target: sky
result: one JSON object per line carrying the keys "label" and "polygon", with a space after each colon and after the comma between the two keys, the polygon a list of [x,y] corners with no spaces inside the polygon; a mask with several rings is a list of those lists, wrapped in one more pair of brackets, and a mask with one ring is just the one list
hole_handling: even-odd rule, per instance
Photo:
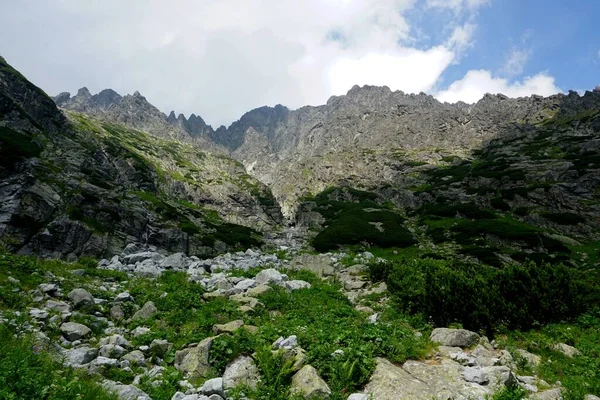
{"label": "sky", "polygon": [[354,85],[382,85],[409,93],[425,92],[447,102],[476,102],[486,93],[502,93],[511,97],[552,94],[572,90],[590,90],[600,84],[600,30],[598,24],[599,0],[193,0],[0,0],[0,55],[51,96],[66,91],[74,94],[85,85],[93,94],[109,87],[123,94],[139,91],[161,111],[200,115],[212,126],[228,125],[250,110],[265,105],[283,104],[291,108],[324,104],[330,96],[344,94]]}

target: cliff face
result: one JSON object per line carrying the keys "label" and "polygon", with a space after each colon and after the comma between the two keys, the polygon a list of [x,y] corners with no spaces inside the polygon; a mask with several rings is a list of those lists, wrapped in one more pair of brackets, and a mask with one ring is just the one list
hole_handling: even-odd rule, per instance
{"label": "cliff face", "polygon": [[0,67],[0,203],[0,245],[20,253],[67,258],[89,255],[97,257],[112,253],[133,241],[151,244],[168,251],[179,251],[202,256],[260,244],[262,232],[281,223],[281,214],[267,187],[248,175],[240,163],[218,152],[213,152],[163,120],[161,113],[138,94],[122,97],[108,90],[92,97],[84,88],[72,99],[67,95],[59,95],[56,102],[74,111],[61,112],[46,94],[1,60]]}

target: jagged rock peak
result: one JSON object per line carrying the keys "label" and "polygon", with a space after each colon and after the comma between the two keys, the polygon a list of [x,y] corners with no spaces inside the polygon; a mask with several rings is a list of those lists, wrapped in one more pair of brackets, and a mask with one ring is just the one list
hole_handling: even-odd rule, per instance
{"label": "jagged rock peak", "polygon": [[87,87],[83,87],[79,89],[77,93],[77,96],[86,97],[90,97],[92,96],[88,88]]}

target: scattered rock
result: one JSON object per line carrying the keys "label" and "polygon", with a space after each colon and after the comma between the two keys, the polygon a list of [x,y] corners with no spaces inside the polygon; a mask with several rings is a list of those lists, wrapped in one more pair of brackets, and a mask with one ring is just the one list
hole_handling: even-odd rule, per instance
{"label": "scattered rock", "polygon": [[570,358],[572,358],[581,355],[580,351],[573,347],[564,343],[558,343],[551,346],[551,349],[560,352],[564,355]]}
{"label": "scattered rock", "polygon": [[69,304],[66,303],[61,301],[52,300],[48,300],[45,305],[46,308],[53,311],[57,311],[63,313],[67,313],[71,312],[71,308],[70,308]]}
{"label": "scattered rock", "polygon": [[91,334],[92,330],[85,325],[73,322],[66,322],[68,323],[63,323],[60,327],[61,332],[66,339],[72,342],[74,341],[83,339]]}
{"label": "scattered rock", "polygon": [[150,348],[150,352],[158,357],[162,358],[172,350],[173,346],[173,344],[168,342],[167,340],[155,339],[151,342],[151,343],[149,347]]}
{"label": "scattered rock", "polygon": [[248,289],[246,293],[247,296],[252,297],[257,297],[272,290],[273,289],[269,286],[262,284],[259,285],[253,288]]}
{"label": "scattered rock", "polygon": [[114,302],[118,303],[123,302],[135,302],[134,298],[133,297],[129,292],[122,292],[115,297]]}
{"label": "scattered rock", "polygon": [[214,378],[206,381],[201,388],[201,392],[205,395],[209,396],[215,394],[221,396],[225,396],[225,394],[223,382],[223,378]]}
{"label": "scattered rock", "polygon": [[175,367],[188,377],[193,378],[205,377],[211,370],[211,366],[209,362],[209,352],[215,337],[210,337],[205,339],[196,346],[194,347],[184,349],[176,352],[175,361]]}
{"label": "scattered rock", "polygon": [[541,357],[537,355],[531,353],[525,350],[521,349],[517,349],[516,352],[518,356],[525,359],[527,363],[530,367],[538,367],[541,363]]}
{"label": "scattered rock", "polygon": [[430,340],[433,342],[438,343],[444,346],[452,346],[464,348],[470,347],[479,342],[480,337],[477,333],[462,329],[437,328],[431,333]]}
{"label": "scattered rock", "polygon": [[95,304],[93,296],[89,292],[84,289],[78,288],[80,289],[75,289],[71,291],[68,295],[69,298],[72,302],[75,309],[80,308],[88,306],[92,306]]}
{"label": "scattered rock", "polygon": [[261,271],[257,274],[255,278],[256,282],[260,285],[279,284],[285,280],[283,275],[277,270],[272,268],[268,268],[270,269],[265,269]]}
{"label": "scattered rock", "polygon": [[120,305],[116,305],[112,307],[111,308],[109,312],[110,317],[115,320],[118,321],[122,320],[125,316],[124,312],[121,306]]}
{"label": "scattered rock", "polygon": [[144,304],[142,308],[135,313],[132,318],[132,320],[144,319],[142,320],[151,319],[158,310],[152,301],[149,301]]}
{"label": "scattered rock", "polygon": [[305,365],[302,369],[295,374],[292,378],[291,392],[302,395],[306,399],[328,399],[331,394],[331,391],[327,384],[320,378],[315,368],[309,365]]}
{"label": "scattered rock", "polygon": [[82,347],[72,349],[65,351],[65,364],[69,366],[79,366],[90,363],[92,361],[98,356],[98,348]]}
{"label": "scattered rock", "polygon": [[311,288],[311,284],[307,282],[300,280],[294,280],[290,281],[284,282],[284,286],[287,290],[291,290],[291,291],[303,289]]}
{"label": "scattered rock", "polygon": [[255,388],[260,378],[258,369],[251,357],[241,356],[236,359],[227,366],[223,376],[223,386],[226,391],[240,385],[244,385]]}
{"label": "scattered rock", "polygon": [[236,320],[225,324],[218,324],[214,325],[213,330],[214,332],[218,334],[225,333],[232,333],[237,330],[243,326],[244,326],[244,322],[241,320]]}
{"label": "scattered rock", "polygon": [[107,380],[102,383],[104,388],[108,390],[117,394],[120,400],[152,400],[149,395],[144,392],[136,387],[132,385],[127,385],[121,384],[117,382]]}

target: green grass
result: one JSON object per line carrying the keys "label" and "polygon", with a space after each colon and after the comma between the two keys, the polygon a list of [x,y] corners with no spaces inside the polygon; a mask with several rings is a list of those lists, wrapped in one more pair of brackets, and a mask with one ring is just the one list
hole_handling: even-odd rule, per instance
{"label": "green grass", "polygon": [[19,334],[4,324],[0,324],[0,340],[3,344],[0,349],[0,399],[37,399],[60,400],[117,400],[116,396],[106,392],[98,383],[98,378],[86,375],[82,372],[63,367],[59,361],[53,357],[48,344],[35,339],[28,335]]}
{"label": "green grass", "polygon": [[39,143],[35,142],[32,137],[6,127],[0,127],[0,166],[6,168],[10,168],[17,162],[23,159],[34,157],[39,157],[42,151],[42,147]]}
{"label": "green grass", "polygon": [[[510,348],[523,348],[542,357],[542,362],[535,372],[543,379],[552,385],[559,380],[565,389],[564,400],[583,400],[584,396],[588,394],[600,395],[600,314],[597,312],[583,315],[572,323],[551,324],[535,330],[520,332],[521,331],[508,332],[500,342],[503,346]],[[581,352],[580,356],[569,358],[551,348],[555,343],[565,343],[575,347]]]}

